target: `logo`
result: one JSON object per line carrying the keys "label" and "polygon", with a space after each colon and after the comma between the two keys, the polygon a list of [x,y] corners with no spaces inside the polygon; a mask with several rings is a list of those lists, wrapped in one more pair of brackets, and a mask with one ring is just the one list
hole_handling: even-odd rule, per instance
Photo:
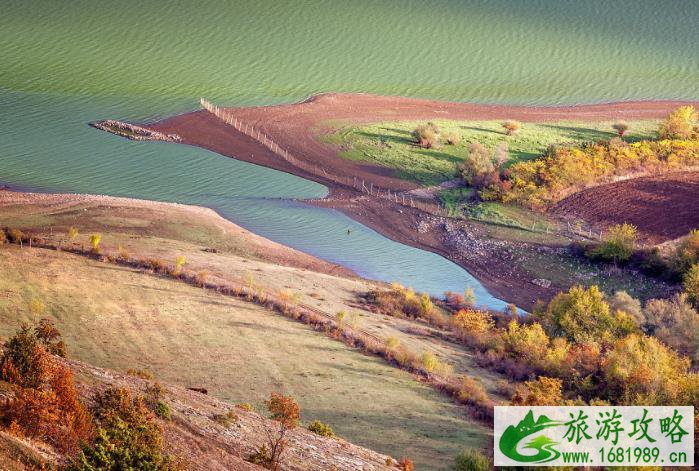
{"label": "logo", "polygon": [[562,422],[554,421],[542,414],[535,422],[533,412],[530,410],[523,420],[522,420],[515,426],[510,425],[501,436],[499,443],[500,451],[506,456],[513,460],[524,463],[544,463],[557,459],[561,454],[553,447],[559,443],[545,435],[539,435],[532,439],[524,445],[524,448],[536,450],[538,453],[531,455],[524,455],[517,452],[517,448],[521,441],[530,437],[548,428],[563,425]]}
{"label": "logo", "polygon": [[532,407],[496,406],[495,410],[494,429],[494,466],[656,466],[694,466],[694,408],[690,406],[589,406]]}

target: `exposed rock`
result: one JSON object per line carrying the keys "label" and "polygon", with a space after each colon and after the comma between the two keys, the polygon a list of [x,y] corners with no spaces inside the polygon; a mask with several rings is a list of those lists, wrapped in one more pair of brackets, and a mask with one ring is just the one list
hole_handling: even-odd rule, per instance
{"label": "exposed rock", "polygon": [[544,288],[549,288],[552,284],[550,280],[544,279],[538,278],[540,279],[533,279],[531,282],[536,285],[540,286]]}
{"label": "exposed rock", "polygon": [[143,141],[150,140],[172,142],[181,142],[181,137],[175,133],[167,134],[122,122],[114,120],[105,120],[88,123],[89,125],[98,129],[112,133],[133,140]]}

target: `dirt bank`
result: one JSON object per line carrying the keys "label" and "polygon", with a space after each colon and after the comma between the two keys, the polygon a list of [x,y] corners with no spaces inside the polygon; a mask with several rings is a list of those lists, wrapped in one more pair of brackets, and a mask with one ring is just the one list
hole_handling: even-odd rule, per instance
{"label": "dirt bank", "polygon": [[[123,221],[123,230],[128,229],[143,235],[163,232],[164,221],[181,221],[180,229],[184,232],[188,230],[197,231],[199,227],[210,227],[235,240],[250,258],[272,262],[278,265],[304,269],[316,272],[351,278],[357,277],[352,271],[272,241],[251,232],[223,218],[211,209],[189,205],[96,195],[32,193],[12,191],[0,188],[0,207],[4,213],[0,217],[0,227],[9,218],[24,214],[30,226],[34,222],[42,225],[41,214],[54,215],[64,211],[71,215],[69,226],[52,225],[48,230],[65,233],[70,225],[77,227],[81,231],[98,231],[106,230],[109,222]],[[95,207],[108,209],[109,219],[97,220],[86,209]],[[34,209],[29,211],[30,205]]]}
{"label": "dirt bank", "polygon": [[[388,237],[403,243],[435,252],[459,264],[475,275],[494,295],[527,309],[536,298],[547,299],[564,286],[553,284],[549,289],[533,284],[526,270],[512,258],[510,251],[515,248],[505,242],[488,240],[479,226],[468,222],[441,220],[412,208],[394,204],[382,199],[361,196],[359,192],[338,184],[322,172],[313,172],[293,165],[254,139],[228,125],[208,112],[201,110],[173,117],[147,126],[152,130],[180,135],[183,143],[205,148],[224,155],[297,175],[326,185],[332,190],[329,198],[316,204],[337,209]],[[460,119],[512,119],[533,122],[568,120],[595,121],[622,119],[626,120],[659,118],[683,103],[674,101],[634,102],[552,107],[532,107],[470,104],[363,94],[322,94],[296,104],[262,107],[230,108],[225,111],[255,128],[306,164],[318,166],[336,175],[360,178],[393,191],[403,191],[415,188],[415,184],[396,178],[392,170],[375,165],[343,159],[337,156],[338,147],[320,142],[318,137],[343,125],[394,120]]]}

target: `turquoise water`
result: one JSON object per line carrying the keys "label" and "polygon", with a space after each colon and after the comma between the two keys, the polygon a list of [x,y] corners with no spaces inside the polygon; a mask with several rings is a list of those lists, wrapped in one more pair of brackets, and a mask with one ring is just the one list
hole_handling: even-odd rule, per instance
{"label": "turquoise water", "polygon": [[695,1],[634,2],[570,1],[357,1],[230,1],[170,2],[3,1],[0,13],[0,182],[30,188],[115,195],[206,205],[259,234],[349,267],[366,277],[399,282],[434,293],[473,287],[480,302],[495,309],[504,306],[465,271],[438,256],[393,242],[333,211],[311,207],[289,200],[323,196],[326,188],[292,176],[215,155],[204,150],[169,144],[131,142],[87,128],[86,122],[104,117],[145,122],[194,108],[200,95],[228,105],[286,103],[323,91],[357,91],[484,102],[551,104],[651,98],[697,98],[699,19]]}

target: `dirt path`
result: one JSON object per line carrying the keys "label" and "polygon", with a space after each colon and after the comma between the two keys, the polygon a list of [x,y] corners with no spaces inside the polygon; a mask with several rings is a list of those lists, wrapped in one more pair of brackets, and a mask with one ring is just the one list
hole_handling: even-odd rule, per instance
{"label": "dirt path", "polygon": [[[338,147],[320,142],[318,137],[344,125],[395,120],[462,119],[513,119],[532,122],[569,120],[596,121],[623,119],[627,120],[660,118],[676,107],[687,103],[673,101],[633,102],[551,107],[533,107],[471,104],[363,94],[322,94],[296,104],[261,107],[231,108],[226,111],[239,120],[252,125],[305,163],[329,169],[336,175],[361,178],[393,191],[416,190],[416,184],[395,178],[392,170],[371,164],[343,159],[337,155]],[[201,110],[172,117],[147,126],[152,130],[180,135],[183,143],[205,148],[227,156],[294,174],[327,185],[332,192],[327,200],[313,203],[339,210],[384,235],[397,241],[440,254],[467,269],[478,278],[490,292],[527,310],[536,299],[550,299],[561,286],[555,286],[545,289],[533,284],[523,268],[513,262],[502,242],[493,243],[477,238],[486,237],[477,226],[466,222],[439,221],[420,211],[376,198],[363,197],[355,190],[337,184],[320,173],[311,173],[291,164],[254,139],[236,130],[208,112]],[[463,253],[463,246],[469,247],[470,253]],[[454,244],[455,239],[466,243]]]}

